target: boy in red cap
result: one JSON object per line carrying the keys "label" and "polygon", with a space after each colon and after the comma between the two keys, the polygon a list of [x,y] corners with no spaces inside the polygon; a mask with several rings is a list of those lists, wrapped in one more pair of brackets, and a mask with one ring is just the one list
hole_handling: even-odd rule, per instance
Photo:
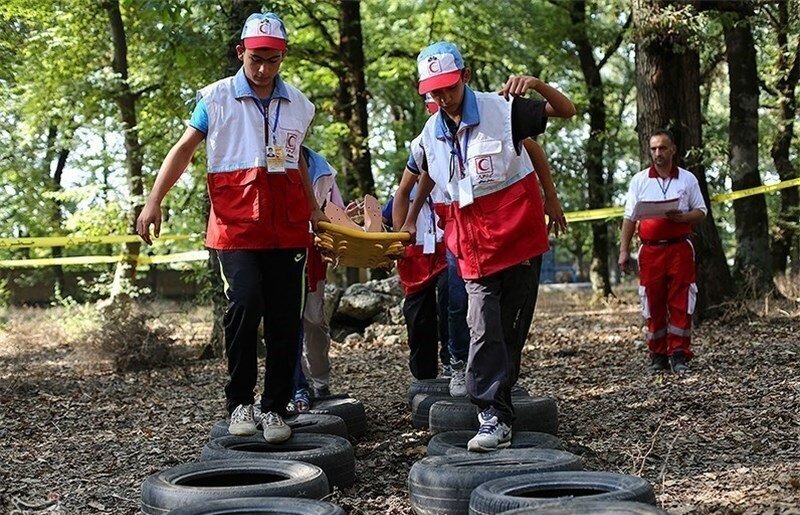
{"label": "boy in red cap", "polygon": [[[471,72],[464,65],[460,52],[451,43],[439,42],[424,49],[417,58],[420,94],[430,93],[439,108],[438,114],[428,120],[421,134],[425,163],[418,163],[421,173],[417,199],[424,199],[435,184],[452,198],[448,247],[455,255],[469,298],[467,319],[470,330],[470,344],[466,374],[467,392],[478,409],[479,432],[468,443],[469,451],[488,451],[510,445],[514,413],[510,391],[517,381],[522,351],[535,307],[542,254],[548,250],[547,230],[539,183],[527,152],[522,152],[524,139],[543,133],[548,116],[570,117],[575,114],[575,107],[563,94],[534,77],[511,77],[499,93],[475,93],[467,85]],[[421,203],[414,201],[402,230],[413,233]],[[547,101],[539,102],[519,97],[531,89],[538,91]]]}
{"label": "boy in red cap", "polygon": [[[150,245],[150,226],[154,225],[154,236],[159,236],[161,221],[161,201],[186,168],[199,144],[206,139],[208,166],[207,181],[211,206],[205,245],[217,251],[229,304],[224,319],[229,378],[225,388],[231,435],[255,435],[257,422],[262,422],[264,438],[270,442],[285,442],[292,434],[282,418],[292,394],[292,381],[300,339],[305,290],[306,249],[310,244],[309,220],[315,229],[318,221],[326,219],[316,202],[301,149],[316,108],[300,91],[283,81],[278,73],[286,54],[287,36],[283,21],[273,13],[249,15],[242,32],[242,42],[236,49],[243,66],[235,76],[222,79],[200,90],[197,104],[186,131],[164,160],[148,200],[137,221],[137,233]],[[258,326],[263,318],[267,352],[264,393],[261,397],[261,421],[255,420],[253,402],[258,369],[256,347]]]}

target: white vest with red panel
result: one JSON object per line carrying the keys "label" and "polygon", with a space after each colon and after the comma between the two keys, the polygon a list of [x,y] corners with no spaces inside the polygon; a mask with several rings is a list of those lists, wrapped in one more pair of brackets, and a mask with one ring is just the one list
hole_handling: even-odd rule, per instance
{"label": "white vest with red panel", "polygon": [[511,103],[495,93],[475,93],[480,122],[472,128],[460,127],[456,135],[465,154],[465,173],[471,176],[474,200],[472,204],[460,208],[457,185],[460,175],[458,163],[447,142],[436,137],[436,126],[442,113],[429,118],[422,133],[422,147],[427,158],[428,172],[437,185],[448,192],[452,200],[451,209],[453,234],[447,236],[448,248],[456,255],[462,277],[466,279],[474,279],[490,275],[542,254],[549,249],[542,198],[537,178],[527,152],[517,153],[513,141],[511,123]]}
{"label": "white vest with red panel", "polygon": [[[247,249],[304,248],[310,244],[309,222],[311,207],[299,170],[301,146],[315,111],[313,104],[298,90],[290,85],[285,84],[290,100],[274,98],[267,108],[268,129],[261,110],[253,97],[236,98],[233,76],[208,85],[198,93],[205,103],[208,116],[208,131],[206,138],[208,165],[208,184],[211,206],[205,246],[216,249]],[[285,151],[286,173],[268,173],[266,153],[267,134],[271,143],[282,145]],[[279,103],[280,113],[274,141],[272,131]]]}

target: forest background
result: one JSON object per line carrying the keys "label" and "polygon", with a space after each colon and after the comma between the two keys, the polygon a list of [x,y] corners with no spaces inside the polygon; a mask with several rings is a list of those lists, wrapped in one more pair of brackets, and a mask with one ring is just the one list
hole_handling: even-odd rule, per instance
{"label": "forest background", "polygon": [[[796,85],[800,77],[798,1],[509,0],[504,2],[439,0],[327,1],[62,0],[42,3],[4,0],[0,14],[0,237],[20,238],[65,235],[99,236],[133,234],[132,225],[167,151],[184,130],[199,88],[239,69],[234,50],[246,15],[263,9],[281,13],[289,32],[289,51],[281,77],[303,90],[318,110],[307,144],[327,157],[338,171],[338,180],[346,201],[370,193],[386,201],[402,173],[410,142],[428,117],[416,89],[416,54],[430,42],[443,39],[457,43],[473,73],[475,90],[497,90],[511,74],[532,74],[568,93],[580,113],[570,121],[552,120],[540,141],[549,157],[561,202],[566,212],[621,205],[629,178],[647,164],[647,135],[658,126],[674,130],[682,164],[698,176],[705,196],[797,178]],[[715,309],[740,298],[779,294],[797,298],[800,251],[797,186],[776,192],[712,205],[712,214],[696,231],[701,314],[714,317]],[[164,241],[149,250],[136,243],[35,248],[0,248],[0,260],[106,254],[129,256],[118,263],[79,267],[104,274],[85,283],[78,297],[91,299],[121,292],[120,281],[136,277],[135,256],[201,249],[203,240]],[[579,278],[589,279],[598,296],[611,296],[620,276],[615,265],[619,218],[576,223],[557,242],[557,262],[572,264]],[[163,204],[166,233],[202,235],[208,211],[205,157],[202,149]],[[33,284],[54,276],[53,300],[64,297],[64,269],[55,267],[19,269],[13,277],[4,269],[6,300],[10,281]],[[182,265],[219,305],[213,255],[208,261]]]}

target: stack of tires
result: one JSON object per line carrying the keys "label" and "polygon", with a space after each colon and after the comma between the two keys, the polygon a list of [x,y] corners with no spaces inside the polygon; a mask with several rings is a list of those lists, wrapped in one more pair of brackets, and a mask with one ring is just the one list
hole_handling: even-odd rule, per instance
{"label": "stack of tires", "polygon": [[182,464],[152,475],[142,485],[141,511],[146,515],[177,514],[189,515],[254,514],[327,515],[344,515],[342,508],[321,500],[335,488],[347,488],[355,483],[355,460],[353,448],[348,438],[358,438],[367,431],[364,407],[360,402],[345,395],[312,399],[311,412],[286,419],[292,430],[292,438],[280,444],[268,444],[260,433],[249,437],[232,436],[228,432],[228,421],[220,420],[211,428],[209,441],[201,451],[199,462]]}
{"label": "stack of tires", "polygon": [[428,444],[427,457],[415,463],[410,470],[408,484],[411,505],[416,513],[422,515],[558,514],[666,514],[655,506],[655,494],[649,483],[641,478],[614,473],[583,471],[580,458],[563,450],[561,442],[556,436],[558,429],[557,407],[554,398],[530,397],[523,389],[515,388],[513,393],[516,416],[512,441],[510,447],[489,453],[469,453],[466,442],[476,434],[478,424],[475,407],[467,399],[451,398],[447,389],[448,379],[414,381],[408,390],[414,428],[429,430],[433,435]]}

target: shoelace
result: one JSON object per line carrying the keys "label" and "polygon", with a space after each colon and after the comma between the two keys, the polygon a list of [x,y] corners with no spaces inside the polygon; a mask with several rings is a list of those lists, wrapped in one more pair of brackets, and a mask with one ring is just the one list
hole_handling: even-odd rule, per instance
{"label": "shoelace", "polygon": [[246,420],[250,420],[249,414],[249,410],[244,406],[240,406],[235,409],[231,416],[232,420],[233,421],[238,423]]}
{"label": "shoelace", "polygon": [[487,423],[483,423],[480,427],[478,433],[480,434],[491,435],[495,433],[497,429],[497,425],[495,424]]}
{"label": "shoelace", "polygon": [[284,424],[283,420],[280,416],[273,412],[269,412],[266,416],[266,424],[269,425],[277,425],[279,426]]}

